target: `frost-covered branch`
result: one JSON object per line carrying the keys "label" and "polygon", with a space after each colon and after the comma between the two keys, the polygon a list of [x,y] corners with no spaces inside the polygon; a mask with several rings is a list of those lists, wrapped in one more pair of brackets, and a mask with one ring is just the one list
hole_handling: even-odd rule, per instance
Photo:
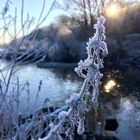
{"label": "frost-covered branch", "polygon": [[67,105],[69,109],[65,111],[62,111],[59,113],[55,123],[51,122],[49,126],[50,130],[48,134],[43,140],[47,140],[62,139],[61,134],[65,134],[70,140],[74,139],[73,138],[75,126],[77,126],[77,130],[78,134],[82,134],[84,132],[85,116],[86,111],[87,113],[87,108],[83,98],[87,84],[89,84],[93,87],[92,100],[95,106],[96,105],[98,104],[98,100],[100,81],[102,74],[100,73],[100,69],[103,68],[103,59],[108,53],[107,46],[105,42],[104,41],[106,37],[105,36],[105,29],[104,25],[105,19],[102,15],[97,20],[97,24],[93,25],[96,30],[96,31],[93,37],[89,39],[89,41],[87,44],[87,51],[88,57],[83,62],[82,60],[78,63],[78,67],[75,70],[79,76],[85,79],[82,87],[79,93],[75,93],[71,95],[70,99],[66,100],[66,105]]}
{"label": "frost-covered branch", "polygon": [[[81,135],[82,134],[84,133],[85,129],[85,119],[86,114],[88,111],[84,96],[85,96],[85,91],[88,85],[91,85],[93,88],[92,96],[93,106],[97,107],[98,103],[99,90],[100,82],[102,75],[100,72],[100,69],[103,68],[103,59],[108,53],[107,47],[105,41],[104,43],[105,38],[105,34],[104,36],[105,30],[104,26],[105,18],[101,15],[97,20],[97,24],[94,26],[96,30],[96,31],[93,37],[89,39],[89,41],[87,44],[87,54],[88,54],[87,58],[83,61],[82,60],[78,63],[78,67],[74,69],[80,77],[84,78],[84,81],[82,86],[79,92],[77,93],[73,93],[69,99],[65,101],[66,105],[62,107],[53,112],[49,113],[45,112],[44,115],[42,110],[39,110],[32,114],[32,117],[28,116],[25,118],[17,118],[17,121],[13,120],[15,125],[11,129],[12,134],[11,139],[18,139],[16,138],[23,139],[28,139],[31,135],[32,139],[47,140],[62,140],[64,137],[70,140],[73,140],[74,135],[75,131],[75,128],[77,128],[77,133]],[[25,61],[28,57],[28,55],[24,54],[25,55],[20,55],[18,58],[20,61],[21,57]],[[43,53],[43,52],[38,50],[37,55],[42,57]],[[45,132],[44,138],[40,138],[41,134]],[[36,52],[32,52],[32,54],[36,54]],[[65,134],[63,138],[61,134]],[[18,79],[17,81],[17,82],[19,86]],[[19,92],[19,88],[17,91]]]}

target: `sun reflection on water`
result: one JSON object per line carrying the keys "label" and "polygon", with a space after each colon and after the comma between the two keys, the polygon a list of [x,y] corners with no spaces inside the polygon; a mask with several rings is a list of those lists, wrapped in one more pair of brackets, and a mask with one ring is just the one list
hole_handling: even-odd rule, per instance
{"label": "sun reflection on water", "polygon": [[106,92],[110,92],[110,90],[111,90],[117,85],[116,81],[112,80],[109,80],[104,86],[105,93]]}

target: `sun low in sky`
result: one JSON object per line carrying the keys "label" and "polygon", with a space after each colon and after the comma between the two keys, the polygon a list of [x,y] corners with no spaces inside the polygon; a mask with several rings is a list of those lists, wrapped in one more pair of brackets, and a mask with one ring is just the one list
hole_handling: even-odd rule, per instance
{"label": "sun low in sky", "polygon": [[109,4],[111,5],[107,6],[105,12],[107,16],[111,18],[115,18],[119,17],[121,10],[121,6],[117,3],[112,3],[114,4]]}

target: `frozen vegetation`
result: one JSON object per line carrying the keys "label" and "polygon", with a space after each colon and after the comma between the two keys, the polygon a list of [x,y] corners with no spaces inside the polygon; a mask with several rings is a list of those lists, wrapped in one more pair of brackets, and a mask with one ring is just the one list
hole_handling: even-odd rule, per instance
{"label": "frozen vegetation", "polygon": [[[70,99],[66,101],[66,105],[68,106],[68,110],[60,112],[58,116],[58,122],[59,123],[55,124],[54,123],[50,124],[50,130],[48,134],[44,140],[62,139],[61,134],[61,133],[66,135],[67,136],[69,140],[73,140],[74,131],[75,126],[77,126],[77,133],[81,135],[82,134],[84,133],[85,125],[85,114],[88,110],[84,101],[84,96],[86,87],[89,83],[93,88],[92,102],[95,107],[95,110],[97,106],[98,108],[98,102],[99,90],[100,80],[102,76],[100,72],[100,68],[103,68],[103,59],[108,53],[107,47],[105,41],[104,43],[105,38],[106,38],[104,34],[105,32],[105,28],[103,24],[104,24],[105,20],[103,16],[102,16],[97,19],[97,24],[93,26],[96,28],[96,32],[92,38],[90,38],[88,43],[87,44],[87,49],[88,57],[86,60],[78,62],[78,67],[74,69],[76,71],[78,75],[85,79],[82,87],[79,93],[75,93],[71,95]],[[68,128],[65,127],[68,125]]]}
{"label": "frozen vegetation", "polygon": [[[39,110],[31,116],[29,116],[24,120],[20,118],[19,109],[18,107],[20,102],[19,101],[20,90],[24,90],[17,87],[17,92],[16,90],[17,95],[12,99],[15,99],[15,104],[16,108],[11,108],[15,106],[8,107],[5,113],[4,110],[6,106],[5,97],[2,98],[1,118],[0,135],[2,139],[10,139],[14,140],[18,139],[22,140],[26,140],[30,138],[35,139],[42,139],[40,137],[43,132],[46,132],[46,136],[44,136],[43,140],[51,140],[67,138],[73,140],[74,135],[75,131],[75,126],[77,129],[77,133],[81,135],[85,130],[85,116],[88,112],[88,108],[84,98],[86,93],[85,91],[87,87],[91,86],[93,87],[92,98],[92,104],[95,111],[98,107],[98,101],[100,81],[102,74],[100,73],[100,69],[103,68],[103,59],[108,53],[107,47],[104,41],[106,39],[105,34],[105,29],[104,25],[105,19],[102,15],[97,20],[97,24],[93,25],[96,31],[93,37],[89,39],[89,41],[87,44],[87,53],[88,57],[83,61],[82,60],[78,63],[78,67],[74,69],[80,77],[84,78],[83,86],[81,87],[80,91],[76,93],[72,93],[71,98],[67,99],[64,106],[51,113],[47,113],[46,115],[42,114]],[[28,94],[30,92],[29,88],[29,84],[27,81],[26,85]],[[37,90],[40,91],[41,82]],[[14,104],[14,101],[10,100],[11,103]],[[46,126],[41,126],[46,123]],[[4,93],[3,96],[7,96]],[[66,136],[62,137],[62,134]],[[5,91],[8,92],[8,89]],[[19,83],[18,78],[17,81]],[[11,112],[14,111],[16,112]]]}

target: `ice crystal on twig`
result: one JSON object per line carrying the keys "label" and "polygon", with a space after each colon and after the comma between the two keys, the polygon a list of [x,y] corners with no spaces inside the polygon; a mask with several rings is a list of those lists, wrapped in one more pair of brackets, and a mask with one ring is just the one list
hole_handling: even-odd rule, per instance
{"label": "ice crystal on twig", "polygon": [[79,93],[73,93],[69,99],[65,101],[68,108],[68,109],[59,113],[57,118],[59,122],[50,125],[50,130],[44,140],[55,140],[57,137],[62,140],[61,133],[65,134],[68,138],[68,139],[72,140],[74,132],[75,126],[77,126],[77,133],[81,135],[82,134],[84,133],[85,127],[85,113],[87,112],[87,108],[83,98],[85,93],[85,91],[87,84],[89,84],[93,87],[92,98],[94,105],[98,105],[98,100],[100,81],[102,74],[100,73],[100,69],[103,68],[103,59],[108,53],[107,45],[104,41],[106,37],[105,36],[105,29],[104,25],[105,19],[103,16],[101,16],[97,18],[97,24],[93,25],[96,30],[96,31],[93,37],[89,39],[89,41],[87,44],[87,48],[86,46],[88,57],[83,62],[82,60],[78,63],[78,67],[75,70],[79,76],[85,79],[82,87]]}
{"label": "ice crystal on twig", "polygon": [[105,19],[103,16],[100,16],[97,20],[97,24],[94,25],[94,27],[96,30],[96,31],[93,37],[89,39],[89,42],[87,44],[87,48],[86,46],[88,56],[86,60],[78,62],[78,67],[74,69],[80,77],[84,78],[90,83],[93,88],[93,97],[92,99],[94,103],[98,103],[97,102],[99,91],[100,80],[102,76],[101,72],[100,74],[100,69],[103,68],[103,59],[108,53],[108,51],[106,43],[103,41],[106,39],[105,34],[105,29],[104,25]]}

